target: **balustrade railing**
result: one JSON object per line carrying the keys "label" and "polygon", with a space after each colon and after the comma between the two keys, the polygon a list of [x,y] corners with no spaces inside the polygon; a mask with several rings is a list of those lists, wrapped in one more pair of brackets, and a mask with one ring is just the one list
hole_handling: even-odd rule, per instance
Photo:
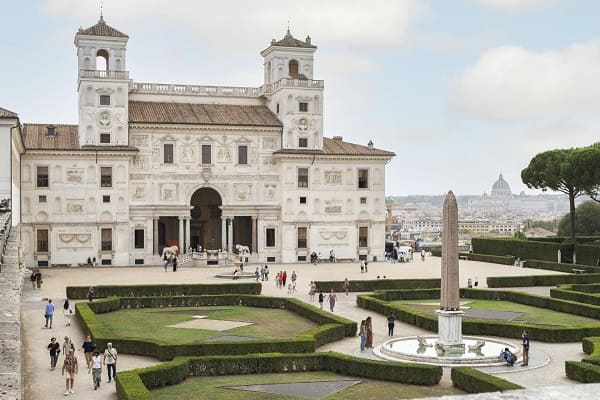
{"label": "balustrade railing", "polygon": [[89,70],[82,69],[80,72],[80,77],[87,78],[113,79],[129,79],[129,71],[102,70]]}

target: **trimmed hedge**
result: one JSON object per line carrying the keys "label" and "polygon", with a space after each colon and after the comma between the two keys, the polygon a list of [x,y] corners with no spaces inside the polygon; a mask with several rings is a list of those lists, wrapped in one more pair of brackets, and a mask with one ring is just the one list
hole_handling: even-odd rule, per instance
{"label": "trimmed hedge", "polygon": [[[241,294],[253,294],[257,295],[261,293],[262,285],[258,282],[246,282],[244,283],[206,284],[161,284],[139,285],[106,285],[94,286],[95,292],[95,298],[104,298],[113,296],[122,297],[140,297],[165,296],[215,295],[232,293]],[[87,299],[89,286],[68,286],[66,289],[66,296],[70,299]]]}
{"label": "trimmed hedge", "polygon": [[170,362],[147,368],[121,372],[116,379],[116,387],[120,400],[152,400],[150,389],[180,383],[190,376],[205,376],[315,371],[322,370],[352,376],[411,384],[430,386],[438,384],[442,376],[442,368],[437,366],[407,363],[376,361],[353,357],[333,352],[327,353],[293,354],[254,354],[243,356],[189,357],[180,357]]}
{"label": "trimmed hedge", "polygon": [[491,255],[487,254],[469,253],[463,253],[467,255],[469,260],[506,265],[514,265],[516,260],[514,256],[509,256]]}
{"label": "trimmed hedge", "polygon": [[[123,353],[151,356],[156,357],[160,360],[169,360],[179,356],[197,356],[227,354],[231,355],[257,353],[304,353],[314,351],[316,347],[342,339],[347,336],[355,336],[357,329],[356,322],[324,311],[314,306],[296,299],[292,299],[247,295],[217,295],[213,296],[155,297],[110,298],[90,303],[76,303],[76,315],[80,320],[85,331],[91,333],[100,349],[110,341]],[[294,339],[280,340],[266,340],[218,342],[178,345],[159,344],[151,341],[113,337],[104,328],[96,316],[96,312],[101,313],[114,311],[123,308],[147,308],[205,306],[211,305],[239,305],[268,308],[285,308],[321,326],[301,334]]]}
{"label": "trimmed hedge", "polygon": [[585,271],[585,273],[600,273],[600,268],[596,267],[579,264],[561,263],[548,261],[534,260],[527,260],[526,268],[531,268],[549,270],[568,273],[573,273],[573,269],[579,269]]}
{"label": "trimmed hedge", "polygon": [[[586,325],[563,327],[542,326],[516,322],[475,319],[469,319],[462,322],[463,333],[474,335],[488,335],[515,338],[520,338],[523,330],[527,329],[531,337],[544,342],[571,342],[580,340],[587,336],[600,336],[600,324]],[[377,292],[373,295],[357,295],[357,303],[359,307],[371,310],[385,315],[392,311],[399,320],[432,332],[437,332],[438,326],[437,317],[431,313],[416,311],[408,307],[400,305],[392,305],[387,301],[406,299],[421,299],[436,292],[427,290],[421,296],[419,289],[412,292],[393,291],[389,296],[382,292]],[[508,291],[496,291],[472,289],[461,289],[461,297],[485,300],[502,300],[595,318],[600,319],[600,307],[593,306],[525,293]],[[433,298],[439,298],[439,293]]]}
{"label": "trimmed hedge", "polygon": [[488,288],[519,287],[544,286],[555,286],[567,284],[583,284],[600,283],[600,274],[571,274],[567,275],[541,275],[519,276],[487,277],[487,284]]}
{"label": "trimmed hedge", "polygon": [[[388,279],[366,280],[350,280],[350,292],[370,292],[378,290],[405,289],[420,289],[439,288],[441,285],[441,279],[437,278],[431,279]],[[316,283],[318,289],[328,293],[332,288],[335,291],[339,291],[343,290],[343,281],[317,281]]]}
{"label": "trimmed hedge", "polygon": [[584,383],[596,383],[600,382],[600,367],[595,365],[590,364],[585,362],[571,361],[565,361],[565,371],[568,378]]}
{"label": "trimmed hedge", "polygon": [[487,374],[470,367],[455,367],[451,369],[451,378],[454,386],[466,392],[471,393],[493,392],[509,390],[524,389],[523,387],[493,375]]}
{"label": "trimmed hedge", "polygon": [[558,288],[552,288],[550,291],[550,296],[553,298],[560,299],[593,305],[600,306],[600,295],[591,294],[575,290],[574,291],[574,286],[582,287],[586,285],[563,285]]}

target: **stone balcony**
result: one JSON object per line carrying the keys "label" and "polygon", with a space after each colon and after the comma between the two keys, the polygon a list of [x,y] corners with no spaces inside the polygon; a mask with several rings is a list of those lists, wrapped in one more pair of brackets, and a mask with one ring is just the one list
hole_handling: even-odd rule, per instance
{"label": "stone balcony", "polygon": [[80,69],[80,78],[86,78],[109,79],[118,79],[129,80],[129,71],[102,70],[92,70]]}

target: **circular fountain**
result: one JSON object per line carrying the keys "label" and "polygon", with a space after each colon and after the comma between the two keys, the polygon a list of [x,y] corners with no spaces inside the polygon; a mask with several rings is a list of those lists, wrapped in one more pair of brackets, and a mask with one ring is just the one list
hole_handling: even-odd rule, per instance
{"label": "circular fountain", "polygon": [[463,337],[464,351],[450,351],[437,344],[439,337],[432,335],[430,336],[413,336],[389,340],[374,348],[374,354],[380,358],[392,361],[405,361],[441,365],[495,366],[506,363],[498,357],[506,347],[519,358],[520,349],[515,345],[493,339],[467,336]]}

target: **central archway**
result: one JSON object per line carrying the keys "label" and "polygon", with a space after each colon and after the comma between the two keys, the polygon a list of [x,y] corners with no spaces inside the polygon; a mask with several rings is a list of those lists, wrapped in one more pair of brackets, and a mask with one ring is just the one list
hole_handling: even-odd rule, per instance
{"label": "central archway", "polygon": [[221,209],[222,201],[221,197],[217,191],[211,188],[200,188],[192,195],[191,202],[190,241],[192,248],[197,249],[199,245],[206,249],[217,249],[221,248]]}

